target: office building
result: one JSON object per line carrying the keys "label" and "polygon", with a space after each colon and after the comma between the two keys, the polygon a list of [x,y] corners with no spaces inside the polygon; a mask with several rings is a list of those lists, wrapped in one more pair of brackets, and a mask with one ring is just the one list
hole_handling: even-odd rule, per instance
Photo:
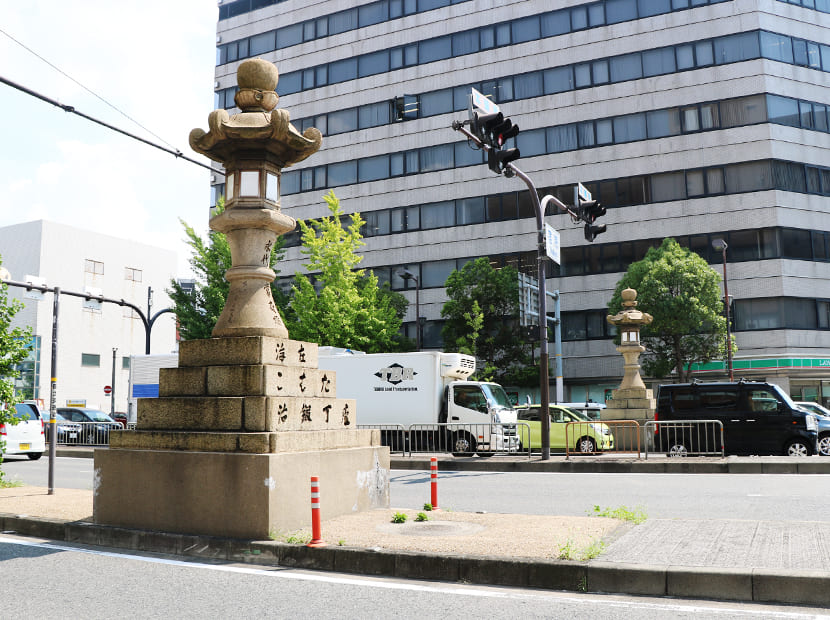
{"label": "office building", "polygon": [[[60,407],[69,405],[86,406],[112,412],[113,395],[104,392],[107,386],[114,389],[116,411],[126,412],[130,356],[145,354],[146,333],[143,321],[132,307],[115,303],[98,303],[68,293],[88,294],[125,302],[138,308],[147,318],[170,306],[170,301],[165,292],[176,272],[176,253],[166,249],[43,220],[0,227],[0,256],[13,281],[34,283],[62,289],[58,304],[57,375],[56,404]],[[24,308],[14,317],[14,326],[30,326],[33,337],[31,353],[15,388],[22,398],[39,399],[46,408],[50,405],[50,398],[54,294],[45,292],[38,301],[36,292],[19,287],[8,287],[8,298],[22,301]],[[177,350],[175,314],[165,313],[156,318],[151,331],[152,353],[170,353]]]}
{"label": "office building", "polygon": [[[615,286],[627,266],[668,236],[697,251],[720,273],[723,253],[711,247],[714,239],[726,240],[733,325],[739,349],[734,361],[737,377],[766,378],[781,384],[800,399],[830,399],[830,2],[826,0],[570,0],[553,6],[540,0],[382,0],[378,2],[227,0],[221,4],[217,31],[216,106],[232,109],[236,69],[241,59],[256,56],[275,62],[280,70],[279,100],[299,129],[315,126],[325,135],[321,152],[282,174],[282,210],[299,219],[327,215],[321,195],[334,189],[346,212],[360,211],[367,223],[364,266],[414,299],[414,281],[398,277],[402,267],[420,276],[425,346],[439,347],[446,275],[473,257],[488,256],[495,265],[511,264],[530,274],[535,271],[536,223],[524,184],[489,172],[482,154],[450,128],[453,121],[467,119],[470,88],[489,95],[520,128],[518,165],[541,190],[572,204],[573,186],[580,181],[607,207],[607,231],[590,244],[567,214],[550,214],[545,220],[561,232],[562,264],[552,269],[547,288],[561,290],[565,399],[601,399],[622,377],[622,361],[612,342],[606,307]],[[282,269],[283,277],[302,267],[295,236]],[[700,368],[699,377],[725,377],[723,362]],[[409,333],[414,334],[414,303],[407,317]],[[223,176],[217,173],[214,188],[221,195]]]}

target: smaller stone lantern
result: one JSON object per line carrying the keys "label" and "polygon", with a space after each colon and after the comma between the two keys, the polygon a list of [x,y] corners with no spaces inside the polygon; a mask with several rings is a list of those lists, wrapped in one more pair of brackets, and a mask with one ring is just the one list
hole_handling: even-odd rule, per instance
{"label": "smaller stone lantern", "polygon": [[637,303],[636,299],[637,293],[635,289],[627,288],[621,292],[624,309],[615,315],[607,317],[607,321],[617,327],[621,332],[621,343],[617,350],[623,355],[625,362],[624,368],[625,373],[619,389],[638,387],[646,389],[639,372],[640,367],[638,360],[640,354],[646,350],[640,343],[640,326],[651,324],[653,316],[636,309]]}
{"label": "smaller stone lantern", "polygon": [[[653,419],[656,404],[652,391],[647,389],[640,375],[639,357],[645,350],[640,341],[640,330],[642,326],[650,324],[654,317],[637,309],[637,291],[629,288],[622,291],[623,310],[615,315],[607,315],[607,321],[617,327],[621,336],[621,342],[617,349],[624,357],[624,376],[618,389],[614,390],[605,410],[602,411],[602,420],[634,420],[641,425],[645,422]],[[614,429],[617,450],[632,451],[638,444],[636,434],[628,427],[621,425]],[[644,433],[640,440],[646,443],[649,439]]]}

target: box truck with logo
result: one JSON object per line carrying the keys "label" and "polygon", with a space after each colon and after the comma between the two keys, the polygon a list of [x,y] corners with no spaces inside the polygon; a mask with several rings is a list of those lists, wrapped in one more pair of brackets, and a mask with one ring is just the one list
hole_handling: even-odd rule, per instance
{"label": "box truck with logo", "polygon": [[503,388],[495,383],[467,380],[475,371],[475,358],[464,354],[433,351],[369,354],[331,347],[319,347],[319,368],[335,371],[337,396],[356,399],[358,425],[380,427],[386,444],[397,450],[405,434],[392,428],[408,430],[410,445],[425,449],[448,449],[456,455],[477,453],[485,457],[499,452],[519,450],[519,441],[516,430],[516,414]]}

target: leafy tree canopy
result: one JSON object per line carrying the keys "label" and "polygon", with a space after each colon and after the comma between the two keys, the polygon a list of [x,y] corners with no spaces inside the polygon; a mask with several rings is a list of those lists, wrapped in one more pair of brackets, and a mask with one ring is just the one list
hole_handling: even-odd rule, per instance
{"label": "leafy tree canopy", "polygon": [[357,267],[363,257],[356,253],[364,244],[360,230],[364,222],[359,213],[352,214],[345,223],[341,223],[342,212],[339,201],[332,191],[324,197],[330,212],[329,216],[307,222],[300,222],[303,247],[301,251],[309,260],[304,266],[315,275],[316,287],[305,274],[296,274],[289,314],[289,332],[292,338],[372,353],[399,350],[404,344],[399,334],[402,314],[399,310],[400,300],[379,288],[376,276]]}
{"label": "leafy tree canopy", "polygon": [[624,289],[631,288],[637,291],[637,308],[652,315],[653,323],[641,329],[641,342],[647,350],[641,360],[644,371],[655,378],[664,378],[675,370],[679,382],[688,382],[692,363],[703,363],[723,357],[726,329],[720,285],[721,277],[698,254],[680,246],[674,239],[666,238],[659,248],[651,248],[643,259],[632,264],[617,286],[608,308],[610,314],[615,314],[623,308],[621,294]]}
{"label": "leafy tree canopy", "polygon": [[[222,232],[210,230],[206,241],[190,226],[185,222],[180,220],[193,253],[190,262],[196,277],[196,283],[193,291],[185,290],[177,280],[171,281],[171,287],[166,291],[173,304],[173,308],[178,320],[181,337],[186,340],[209,338],[226,302],[230,284],[225,278],[225,273],[232,265],[230,249],[226,237]],[[276,264],[284,256],[284,240],[280,236],[271,251],[270,266],[277,274]],[[272,283],[272,294],[278,309],[285,309],[289,301],[281,289]],[[221,198],[216,208],[217,213],[224,211],[224,202]]]}
{"label": "leafy tree canopy", "polygon": [[442,333],[446,350],[472,354],[484,363],[484,369],[477,375],[512,385],[530,385],[534,379],[538,380],[538,365],[534,368],[519,332],[518,318],[519,306],[518,271],[510,266],[499,269],[493,268],[488,258],[483,257],[466,263],[462,269],[453,271],[448,278],[445,285],[448,298],[442,309],[441,315],[446,319]]}
{"label": "leafy tree canopy", "polygon": [[[13,406],[20,401],[14,390],[14,379],[19,376],[18,366],[25,360],[28,354],[32,335],[30,328],[12,327],[13,318],[23,307],[22,303],[16,300],[9,300],[7,284],[0,283],[0,424],[14,424],[17,420],[12,416]],[[3,472],[0,470],[0,486],[3,485]],[[3,449],[0,445],[0,463],[2,463]]]}

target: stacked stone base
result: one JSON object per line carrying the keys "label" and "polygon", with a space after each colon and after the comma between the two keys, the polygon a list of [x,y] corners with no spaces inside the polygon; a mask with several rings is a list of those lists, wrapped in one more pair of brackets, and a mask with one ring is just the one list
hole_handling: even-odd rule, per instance
{"label": "stacked stone base", "polygon": [[[653,421],[656,408],[656,401],[653,396],[653,391],[639,387],[632,387],[628,388],[620,388],[612,391],[612,399],[608,401],[606,409],[602,410],[601,420],[632,420],[637,422],[640,426],[639,444],[641,449],[645,448],[652,439],[643,427],[647,421]],[[632,428],[620,426],[614,429],[616,449],[629,451],[636,448],[638,444],[638,437]]]}
{"label": "stacked stone base", "polygon": [[356,430],[355,401],[335,398],[335,373],[317,370],[317,345],[270,337],[257,336],[181,342],[179,367],[160,371],[159,399],[139,399],[136,430],[111,433],[110,449],[95,451],[94,519],[97,523],[173,532],[258,539],[310,525],[310,477],[319,476],[321,489],[321,515],[324,519],[351,512],[389,506],[389,450],[380,445],[379,431]]}

